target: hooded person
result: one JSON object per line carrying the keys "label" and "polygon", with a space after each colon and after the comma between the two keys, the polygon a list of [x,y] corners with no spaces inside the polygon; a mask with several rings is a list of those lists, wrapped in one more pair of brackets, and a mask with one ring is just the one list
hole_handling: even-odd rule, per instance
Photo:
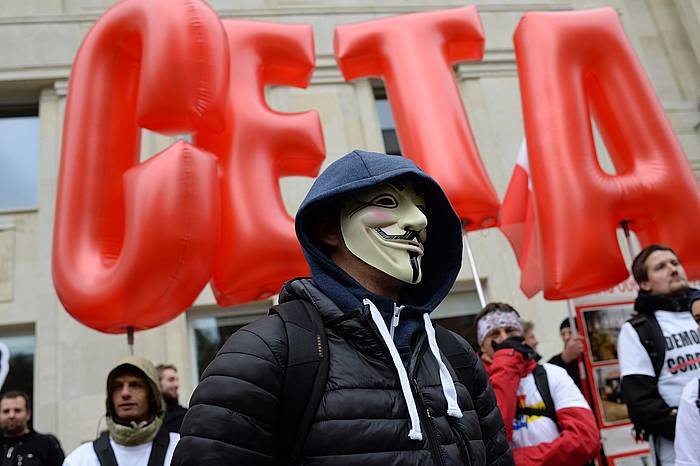
{"label": "hooded person", "polygon": [[107,428],[97,440],[81,445],[65,459],[64,466],[161,466],[170,464],[179,436],[175,433],[159,432],[165,413],[165,403],[158,384],[158,376],[155,368],[151,362],[144,358],[129,356],[119,361],[107,376],[106,389],[106,420]]}
{"label": "hooded person", "polygon": [[[439,185],[407,158],[356,150],[331,164],[315,181],[294,220],[297,236],[311,270],[311,278],[294,279],[284,285],[279,296],[280,306],[300,301],[320,316],[327,341],[328,373],[309,430],[298,439],[298,463],[320,465],[513,465],[504,429],[485,370],[465,340],[452,334],[465,358],[461,361],[470,374],[469,380],[460,380],[440,350],[429,315],[449,292],[461,267],[461,224]],[[283,398],[284,385],[298,382],[284,379],[292,356],[285,324],[277,313],[240,329],[229,338],[202,376],[181,429],[182,438],[173,457],[173,465],[267,465],[292,464],[283,452],[284,438],[298,434],[282,416],[288,398]]]}

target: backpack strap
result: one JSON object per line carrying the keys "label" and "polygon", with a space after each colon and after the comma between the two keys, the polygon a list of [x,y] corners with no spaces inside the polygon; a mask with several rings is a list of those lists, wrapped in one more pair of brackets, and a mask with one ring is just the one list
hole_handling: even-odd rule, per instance
{"label": "backpack strap", "polygon": [[546,370],[543,365],[537,365],[532,372],[536,387],[543,401],[544,408],[539,408],[523,407],[518,404],[516,407],[516,416],[543,416],[549,418],[559,427],[555,406],[552,398],[547,377]]}
{"label": "backpack strap", "polygon": [[149,466],[164,466],[165,458],[170,440],[169,432],[161,429],[153,440],[151,452],[147,464]]}
{"label": "backpack strap", "polygon": [[281,400],[279,434],[281,439],[280,448],[280,458],[287,459],[284,464],[293,465],[299,464],[301,453],[312,424],[327,382],[329,362],[327,339],[322,319],[315,307],[305,300],[294,300],[271,307],[270,313],[279,315],[285,326],[288,343],[288,356]]}
{"label": "backpack strap", "polygon": [[699,411],[700,411],[700,379],[698,379],[698,393],[695,404]]}
{"label": "backpack strap", "polygon": [[640,313],[631,318],[629,321],[639,336],[640,341],[650,357],[657,379],[661,371],[665,357],[665,343],[662,331],[654,314],[655,313]]}
{"label": "backpack strap", "polygon": [[555,405],[551,393],[545,367],[539,364],[534,368],[533,374],[536,386],[542,398],[545,405],[545,415],[551,419],[559,426]]}
{"label": "backpack strap", "polygon": [[104,431],[96,440],[92,442],[94,451],[101,466],[118,466],[118,464],[109,440],[109,435],[108,431]]}
{"label": "backpack strap", "polygon": [[473,393],[473,366],[468,363],[469,359],[469,355],[457,338],[452,332],[440,325],[434,325],[438,347],[448,360],[450,365],[455,372],[459,381],[466,386],[470,393]]}

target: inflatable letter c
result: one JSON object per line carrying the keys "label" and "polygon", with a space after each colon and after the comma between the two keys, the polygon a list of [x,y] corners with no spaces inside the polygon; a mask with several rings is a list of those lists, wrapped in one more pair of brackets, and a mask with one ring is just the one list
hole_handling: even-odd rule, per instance
{"label": "inflatable letter c", "polygon": [[83,324],[106,333],[124,333],[129,326],[137,330],[155,327],[175,317],[193,302],[210,277],[219,231],[220,199],[216,157],[181,141],[139,165],[140,128],[171,134],[222,130],[226,113],[229,69],[225,31],[215,12],[199,0],[126,0],[114,6],[99,19],[82,43],[72,68],[67,99],[53,245],[53,278],[57,293],[66,310]]}

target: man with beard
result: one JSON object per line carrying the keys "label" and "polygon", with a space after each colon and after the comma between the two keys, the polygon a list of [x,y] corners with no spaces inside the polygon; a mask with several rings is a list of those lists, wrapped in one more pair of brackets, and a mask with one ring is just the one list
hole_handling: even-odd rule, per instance
{"label": "man with beard", "polygon": [[187,411],[187,409],[180,405],[178,401],[179,377],[176,366],[170,364],[160,364],[156,367],[159,377],[159,387],[166,404],[166,412],[164,421],[161,430],[168,432],[172,432],[179,433],[182,422]]}
{"label": "man with beard", "polygon": [[64,453],[58,441],[55,437],[38,433],[32,430],[29,424],[32,412],[28,395],[20,391],[8,391],[0,396],[0,429],[2,433],[2,455],[0,466],[19,466],[23,464],[31,464],[39,466],[56,466],[61,465],[64,459]]}
{"label": "man with beard", "polygon": [[638,436],[650,439],[658,461],[662,466],[675,464],[674,443],[677,409],[684,386],[700,375],[700,335],[689,309],[689,288],[684,268],[673,250],[667,246],[653,244],[643,249],[635,258],[632,265],[632,273],[640,288],[634,307],[637,314],[622,326],[618,339],[618,355],[622,380],[622,394]]}
{"label": "man with beard", "polygon": [[165,403],[158,387],[157,373],[152,363],[144,358],[131,356],[120,360],[107,376],[106,421],[108,429],[96,441],[81,445],[66,458],[63,466],[169,466],[179,435],[175,433],[159,432],[165,413]]}
{"label": "man with beard", "polygon": [[[357,150],[335,161],[317,178],[296,215],[295,228],[313,277],[289,281],[281,291],[276,313],[252,323],[232,335],[203,374],[182,427],[182,439],[173,458],[173,465],[188,466],[312,464],[320,466],[453,465],[513,465],[504,429],[485,370],[465,340],[443,329],[433,327],[429,315],[452,288],[461,265],[462,239],[461,223],[438,184],[406,158]],[[299,368],[317,360],[327,361],[327,372],[316,389],[295,398],[286,395],[305,381],[290,375]],[[303,339],[307,329],[281,317],[286,309],[322,322],[321,331]],[[294,350],[296,340],[312,341],[310,354]],[[460,355],[458,368],[449,363],[455,353]],[[297,406],[298,416],[287,416]],[[320,396],[310,403],[312,393]]]}

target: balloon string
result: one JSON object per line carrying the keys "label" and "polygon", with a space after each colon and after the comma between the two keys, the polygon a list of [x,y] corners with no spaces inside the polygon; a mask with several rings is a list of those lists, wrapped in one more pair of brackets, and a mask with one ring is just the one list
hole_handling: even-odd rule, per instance
{"label": "balloon string", "polygon": [[631,222],[627,220],[622,220],[620,223],[625,235],[627,250],[630,260],[630,271],[631,269],[631,263],[637,252],[633,246],[631,239],[630,230],[629,226]]}
{"label": "balloon string", "polygon": [[130,357],[134,355],[134,328],[130,326],[128,327],[127,328],[127,341],[129,353]]}

